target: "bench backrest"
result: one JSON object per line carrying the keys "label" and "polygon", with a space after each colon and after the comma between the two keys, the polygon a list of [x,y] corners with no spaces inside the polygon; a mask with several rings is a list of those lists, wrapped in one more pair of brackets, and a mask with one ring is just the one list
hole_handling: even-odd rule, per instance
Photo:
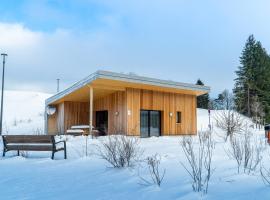
{"label": "bench backrest", "polygon": [[9,143],[36,143],[49,144],[47,143],[53,144],[55,143],[54,136],[50,135],[3,135],[3,137],[4,143],[8,144]]}

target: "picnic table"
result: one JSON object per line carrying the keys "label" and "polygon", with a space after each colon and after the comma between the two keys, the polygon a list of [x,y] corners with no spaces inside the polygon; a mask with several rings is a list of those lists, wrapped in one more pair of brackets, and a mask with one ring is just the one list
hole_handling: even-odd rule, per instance
{"label": "picnic table", "polygon": [[[66,133],[69,135],[79,136],[82,135],[89,135],[89,130],[90,126],[88,125],[75,125],[70,127],[72,128],[70,129],[68,129]],[[99,131],[94,128],[94,126],[92,126],[92,132],[94,136],[98,136]]]}

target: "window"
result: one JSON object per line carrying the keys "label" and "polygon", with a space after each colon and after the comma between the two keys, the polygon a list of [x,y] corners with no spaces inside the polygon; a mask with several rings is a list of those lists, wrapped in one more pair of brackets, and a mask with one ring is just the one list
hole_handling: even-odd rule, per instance
{"label": "window", "polygon": [[181,123],[181,112],[177,111],[176,114],[176,123]]}

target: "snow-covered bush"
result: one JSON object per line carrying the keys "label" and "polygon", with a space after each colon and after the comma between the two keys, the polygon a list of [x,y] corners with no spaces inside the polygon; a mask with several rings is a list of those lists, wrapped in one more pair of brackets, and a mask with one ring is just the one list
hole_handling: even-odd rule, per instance
{"label": "snow-covered bush", "polygon": [[193,191],[197,192],[201,192],[202,191],[205,193],[209,192],[208,191],[208,184],[210,180],[213,171],[212,166],[212,160],[214,145],[214,143],[212,139],[212,135],[211,131],[207,131],[203,132],[199,132],[198,144],[195,145],[195,138],[191,136],[187,136],[182,139],[181,143],[180,143],[187,161],[187,165],[180,161],[181,164],[192,179],[192,185]]}
{"label": "snow-covered bush", "polygon": [[160,187],[161,184],[164,178],[166,171],[165,169],[161,170],[160,168],[161,160],[161,156],[157,154],[150,156],[146,158],[146,160],[148,171],[150,176],[149,180],[140,176],[140,177],[143,182],[142,184],[146,185],[150,185],[154,184]]}
{"label": "snow-covered bush", "polygon": [[97,145],[97,154],[100,158],[105,160],[110,163],[113,167],[117,168],[128,167],[133,166],[139,159],[143,152],[139,145],[139,138],[130,137],[122,135],[110,135],[112,136],[107,136],[102,142],[101,140],[101,145]]}
{"label": "snow-covered bush", "polygon": [[218,112],[217,112],[214,118],[215,118],[216,124],[217,127],[226,132],[225,142],[228,138],[229,136],[231,140],[234,134],[241,131],[242,130],[244,126],[243,122],[243,118],[240,114],[233,110],[223,110]]}

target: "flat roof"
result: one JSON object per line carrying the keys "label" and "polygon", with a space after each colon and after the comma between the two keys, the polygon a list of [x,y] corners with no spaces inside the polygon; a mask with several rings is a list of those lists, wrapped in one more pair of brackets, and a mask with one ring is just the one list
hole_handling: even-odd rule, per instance
{"label": "flat roof", "polygon": [[135,75],[136,74],[128,74],[112,72],[108,71],[99,70],[94,73],[79,81],[74,84],[66,89],[56,94],[49,98],[45,101],[46,105],[48,105],[81,88],[98,79],[105,79],[121,81],[132,83],[136,83],[155,86],[185,90],[192,90],[199,91],[203,93],[207,93],[210,91],[210,87],[193,84],[172,81],[170,80],[164,80]]}

